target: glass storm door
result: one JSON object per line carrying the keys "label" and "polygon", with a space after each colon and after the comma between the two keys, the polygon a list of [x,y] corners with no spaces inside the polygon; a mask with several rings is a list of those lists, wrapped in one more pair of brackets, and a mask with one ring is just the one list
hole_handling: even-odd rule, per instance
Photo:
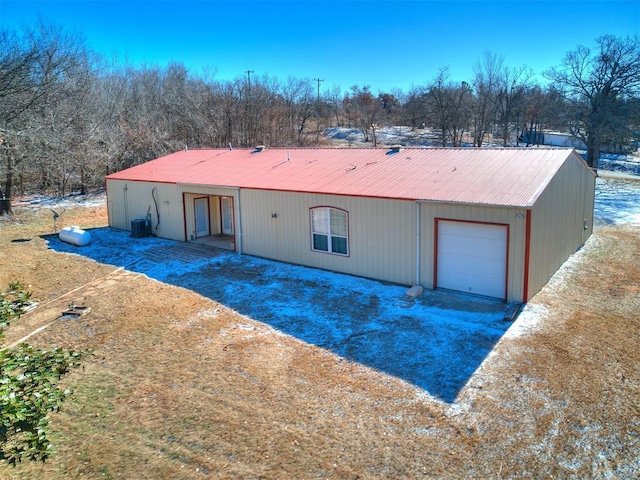
{"label": "glass storm door", "polygon": [[195,212],[196,237],[206,236],[210,234],[209,224],[208,198],[198,198],[194,200]]}
{"label": "glass storm door", "polygon": [[222,233],[231,235],[234,233],[233,224],[233,218],[232,197],[221,197],[222,229]]}

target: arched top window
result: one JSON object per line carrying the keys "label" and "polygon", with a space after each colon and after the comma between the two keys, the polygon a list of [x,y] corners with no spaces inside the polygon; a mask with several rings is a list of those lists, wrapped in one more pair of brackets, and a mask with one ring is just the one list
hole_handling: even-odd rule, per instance
{"label": "arched top window", "polygon": [[347,256],[349,254],[348,237],[348,213],[342,210],[330,207],[315,207],[310,210],[311,222],[312,250],[315,251]]}

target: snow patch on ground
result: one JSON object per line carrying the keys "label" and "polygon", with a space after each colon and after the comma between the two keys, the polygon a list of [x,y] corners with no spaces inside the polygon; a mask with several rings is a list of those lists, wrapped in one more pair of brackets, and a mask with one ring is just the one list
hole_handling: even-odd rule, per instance
{"label": "snow patch on ground", "polygon": [[[599,168],[603,170],[625,173],[633,175],[640,176],[640,158],[638,153],[634,154],[625,155],[617,154],[601,154],[599,162]],[[586,158],[586,152],[581,152],[584,158]]]}
{"label": "snow patch on ground", "polygon": [[596,228],[600,228],[605,226],[625,224],[640,225],[640,180],[634,180],[614,179],[599,177],[596,180],[596,190],[594,210],[595,224]]}
{"label": "snow patch on ground", "polygon": [[407,287],[385,284],[376,281],[227,252],[219,252],[196,258],[175,256],[185,244],[153,237],[131,238],[130,233],[106,228],[91,229],[92,243],[83,248],[61,242],[57,236],[47,236],[49,247],[56,251],[80,255],[99,262],[125,268],[163,282],[189,289],[228,307],[241,315],[265,324],[262,328],[240,318],[233,329],[252,335],[280,332],[332,352],[342,357],[396,377],[429,392],[433,397],[451,403],[476,369],[499,340],[511,323],[504,321],[504,304],[495,301],[431,292],[418,298],[411,308],[400,306],[397,301],[407,292]]}
{"label": "snow patch on ground", "polygon": [[[439,146],[436,137],[430,130],[422,129],[412,129],[407,126],[391,126],[376,129],[375,134],[375,145],[381,147],[397,144],[405,146],[420,147]],[[340,140],[345,141],[349,144],[369,145],[374,146],[372,131],[368,131],[369,142],[365,142],[365,137],[364,133],[361,129],[346,127],[330,127],[323,132],[327,138],[334,140]]]}
{"label": "snow patch on ground", "polygon": [[43,195],[38,195],[22,198],[17,198],[12,204],[13,207],[23,207],[35,210],[46,208],[61,210],[61,209],[77,207],[95,207],[104,206],[106,199],[106,195],[104,191],[98,191],[83,195],[77,193],[71,194],[63,197],[59,197]]}

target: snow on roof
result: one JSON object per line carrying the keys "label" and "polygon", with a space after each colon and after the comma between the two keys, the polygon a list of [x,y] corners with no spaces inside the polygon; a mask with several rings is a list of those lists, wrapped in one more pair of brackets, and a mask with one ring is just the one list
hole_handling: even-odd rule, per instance
{"label": "snow on roof", "polygon": [[200,149],[177,152],[107,176],[107,179],[183,184],[224,186],[241,188],[385,198],[522,207],[530,207],[563,164],[573,155],[581,161],[572,149],[548,148],[406,148],[400,149],[366,148],[271,148],[263,150],[237,149]]}

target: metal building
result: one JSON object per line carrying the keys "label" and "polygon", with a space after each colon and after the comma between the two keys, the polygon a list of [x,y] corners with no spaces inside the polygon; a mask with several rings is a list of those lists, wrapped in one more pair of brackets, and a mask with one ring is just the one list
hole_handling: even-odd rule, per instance
{"label": "metal building", "polygon": [[181,151],[105,177],[106,181],[110,227],[131,230],[136,221],[148,220],[151,234],[181,241],[207,242],[241,253],[406,285],[420,285],[428,289],[443,288],[515,302],[526,302],[540,290],[567,258],[581,246],[592,233],[595,176],[575,150],[552,148],[399,148],[321,148],[261,149],[214,149]]}

